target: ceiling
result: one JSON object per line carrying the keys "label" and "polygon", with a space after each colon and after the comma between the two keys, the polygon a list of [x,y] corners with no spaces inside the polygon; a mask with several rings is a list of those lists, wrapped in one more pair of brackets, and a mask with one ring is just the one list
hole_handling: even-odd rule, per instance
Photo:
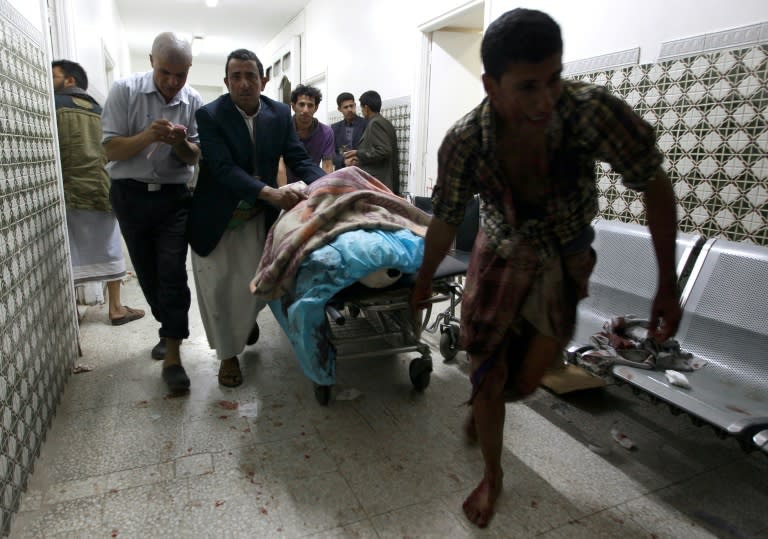
{"label": "ceiling", "polygon": [[131,55],[145,55],[149,53],[154,36],[165,31],[172,31],[190,38],[197,36],[204,36],[202,52],[194,59],[199,62],[219,62],[233,50],[239,48],[247,48],[258,52],[298,14],[311,0],[218,0],[218,7],[206,7],[206,0],[115,0],[123,25]]}

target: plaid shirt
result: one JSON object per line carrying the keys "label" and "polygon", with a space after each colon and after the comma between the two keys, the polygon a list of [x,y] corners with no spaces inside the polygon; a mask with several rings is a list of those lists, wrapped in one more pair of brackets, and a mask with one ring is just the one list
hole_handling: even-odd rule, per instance
{"label": "plaid shirt", "polygon": [[482,223],[489,245],[498,255],[508,259],[514,254],[533,253],[540,261],[559,254],[563,246],[579,238],[598,212],[595,161],[608,162],[621,175],[624,186],[643,192],[659,168],[663,157],[656,147],[654,130],[623,101],[613,96],[605,88],[575,81],[564,80],[562,93],[547,131],[547,153],[549,181],[544,202],[535,207],[526,206],[522,212],[519,200],[515,200],[496,157],[496,118],[487,98],[476,108],[457,122],[446,134],[438,153],[438,177],[432,198],[434,214],[449,224],[458,225],[462,220],[466,203],[475,193],[479,193],[482,201]]}

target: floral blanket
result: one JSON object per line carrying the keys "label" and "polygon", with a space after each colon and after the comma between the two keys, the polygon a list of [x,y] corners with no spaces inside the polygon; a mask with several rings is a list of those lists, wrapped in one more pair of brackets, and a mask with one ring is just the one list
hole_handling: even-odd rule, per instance
{"label": "floral blanket", "polygon": [[399,230],[406,229],[423,237],[431,216],[396,195],[374,177],[357,167],[346,167],[316,180],[304,190],[309,197],[289,211],[283,213],[268,233],[263,254],[250,288],[252,293],[267,301],[277,299],[293,289],[296,273],[307,254],[318,248],[328,244],[341,233],[361,229]]}

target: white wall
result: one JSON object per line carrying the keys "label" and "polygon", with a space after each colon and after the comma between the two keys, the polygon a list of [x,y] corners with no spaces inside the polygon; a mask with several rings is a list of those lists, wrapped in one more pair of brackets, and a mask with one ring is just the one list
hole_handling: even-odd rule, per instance
{"label": "white wall", "polygon": [[378,91],[384,100],[413,94],[422,38],[417,26],[458,6],[468,4],[467,0],[422,0],[418,2],[411,0],[312,0],[298,17],[269,42],[265,50],[257,53],[268,58],[292,36],[302,35],[302,59],[301,76],[303,81],[326,71],[329,105],[341,91],[349,91],[358,96],[369,88]]}
{"label": "white wall", "polygon": [[[56,18],[55,25],[60,29],[56,38],[64,41],[58,42],[58,49],[52,52],[52,59],[67,59],[80,63],[88,74],[89,84],[88,92],[102,104],[109,90],[105,66],[105,59],[108,54],[113,64],[112,76],[115,80],[128,73],[130,65],[129,52],[123,36],[124,32],[114,0],[95,2],[88,0],[54,0]],[[45,13],[47,18],[46,0],[41,0],[39,7],[35,2],[12,0],[12,4],[23,13],[37,7],[38,17]]]}
{"label": "white wall", "polygon": [[[335,96],[342,91],[352,91],[357,97],[364,91],[375,88],[385,100],[413,94],[422,38],[417,26],[458,6],[468,3],[468,0],[424,0],[417,2],[410,0],[312,0],[307,7],[274,36],[264,48],[254,51],[267,67],[271,62],[274,54],[284,48],[297,35],[301,40],[301,60],[298,80],[293,80],[294,84],[326,73],[327,90],[324,96],[330,109],[335,109]],[[193,63],[189,78],[190,85],[207,86],[222,84],[224,57],[219,65]],[[130,72],[149,70],[148,58],[132,55]],[[274,97],[279,80],[272,80],[264,93]]]}
{"label": "white wall", "polygon": [[[306,23],[306,9],[293,18],[262,50],[254,51],[266,69],[285,53],[293,49],[295,45],[295,38],[298,37],[300,41],[300,58],[298,62],[292,59],[291,78],[294,85],[310,77],[317,75],[320,71],[307,72],[307,54],[308,48],[305,37]],[[277,88],[280,82],[281,76],[272,78],[264,93],[272,98],[277,98]]]}
{"label": "white wall", "polygon": [[42,0],[38,1],[22,0],[9,0],[9,3],[29,22],[36,28],[42,31],[43,27],[42,13],[43,7]]}
{"label": "white wall", "polygon": [[[419,26],[440,15],[471,2],[456,0],[312,0],[301,14],[278,34],[259,55],[267,56],[293,35],[302,35],[302,78],[312,77],[326,70],[329,99],[342,91],[350,91],[357,95],[368,89],[375,89],[386,99],[414,94],[421,47]],[[643,63],[656,60],[661,42],[768,20],[768,3],[764,0],[734,0],[730,2],[719,0],[581,0],[577,2],[558,0],[529,0],[525,6],[548,11],[562,26],[565,43],[565,60],[569,61],[640,46]],[[486,0],[491,20],[507,10],[521,5],[515,0]]]}
{"label": "white wall", "polygon": [[89,93],[98,101],[103,103],[109,90],[106,77],[104,51],[106,50],[114,62],[114,80],[118,79],[130,73],[130,64],[128,48],[123,38],[124,32],[114,0],[94,2],[90,0],[70,0],[57,2],[67,8],[71,32],[72,48],[75,52],[74,58],[68,58],[81,64],[87,72],[89,80]]}
{"label": "white wall", "polygon": [[[529,0],[524,7],[546,11],[561,25],[564,43],[564,62],[573,61],[640,46],[641,63],[656,62],[662,42],[768,21],[768,3],[764,0],[673,0],[585,0],[573,1],[551,0]],[[491,4],[490,12],[492,21],[507,10],[520,6],[516,0],[488,0]]]}

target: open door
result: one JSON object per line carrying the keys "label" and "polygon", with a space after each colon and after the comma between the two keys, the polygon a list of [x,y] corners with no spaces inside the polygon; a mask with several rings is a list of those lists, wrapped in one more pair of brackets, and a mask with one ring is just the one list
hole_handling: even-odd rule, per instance
{"label": "open door", "polygon": [[481,101],[484,95],[481,78],[482,66],[480,59],[480,45],[483,35],[478,31],[441,31],[432,32],[431,65],[429,87],[429,97],[426,127],[426,147],[424,169],[424,182],[425,194],[429,194],[437,176],[437,155],[439,147],[448,129]]}
{"label": "open door", "polygon": [[419,28],[423,32],[422,67],[417,99],[418,105],[418,126],[415,130],[416,145],[410,157],[415,164],[409,187],[417,195],[430,195],[437,176],[437,153],[447,130],[458,120],[478,104],[484,97],[481,76],[483,71],[480,53],[485,12],[485,2],[476,1],[457,10],[444,14]]}

